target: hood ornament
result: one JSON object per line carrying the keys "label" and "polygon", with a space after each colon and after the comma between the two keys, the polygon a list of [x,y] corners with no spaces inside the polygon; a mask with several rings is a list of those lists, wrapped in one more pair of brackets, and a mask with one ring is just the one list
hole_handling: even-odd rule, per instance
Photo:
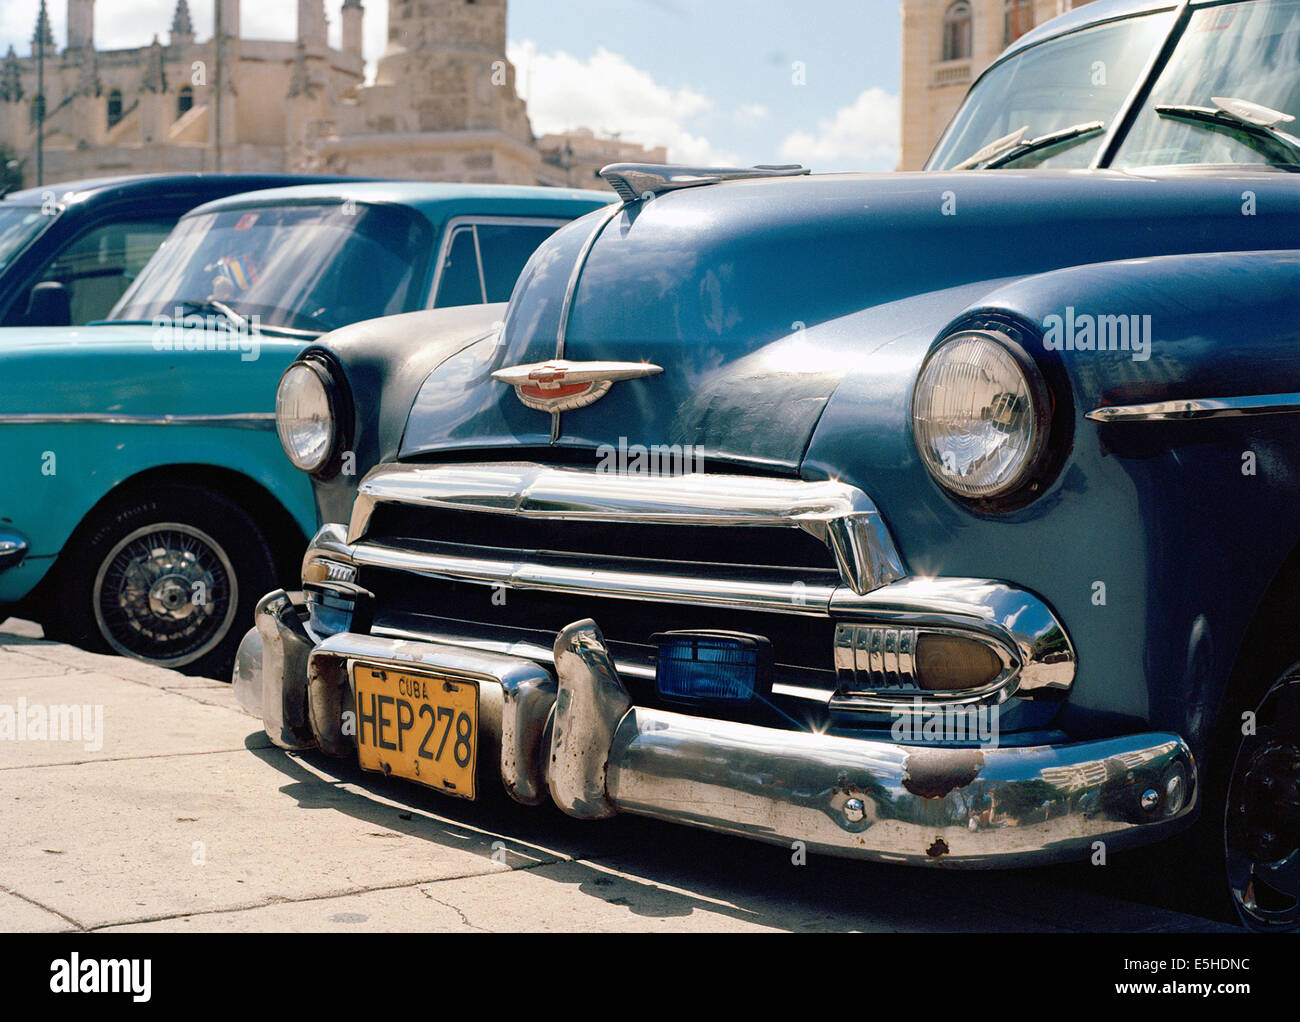
{"label": "hood ornament", "polygon": [[520,401],[529,408],[554,414],[586,407],[596,402],[607,394],[615,382],[646,377],[663,373],[662,367],[650,363],[608,362],[575,362],[559,358],[548,361],[504,368],[492,373],[492,377],[513,387]]}

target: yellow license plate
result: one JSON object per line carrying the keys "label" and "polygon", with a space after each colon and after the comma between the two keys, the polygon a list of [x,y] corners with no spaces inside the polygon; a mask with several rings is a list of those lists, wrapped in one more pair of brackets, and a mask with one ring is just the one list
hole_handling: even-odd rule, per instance
{"label": "yellow license plate", "polygon": [[356,703],[359,762],[363,769],[399,776],[460,797],[474,800],[478,733],[478,684],[472,680],[356,664],[352,670]]}

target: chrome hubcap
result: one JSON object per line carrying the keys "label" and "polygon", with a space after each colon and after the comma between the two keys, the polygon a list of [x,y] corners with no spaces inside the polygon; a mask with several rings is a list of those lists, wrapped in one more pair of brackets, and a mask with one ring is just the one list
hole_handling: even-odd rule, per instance
{"label": "chrome hubcap", "polygon": [[119,542],[102,562],[95,580],[93,597],[96,620],[101,634],[115,652],[171,667],[185,666],[212,650],[227,634],[237,606],[237,586],[234,571],[224,550],[204,531],[182,523],[162,523],[137,530]]}
{"label": "chrome hubcap", "polygon": [[1285,678],[1275,684],[1256,711],[1255,734],[1243,737],[1229,786],[1225,823],[1225,854],[1232,897],[1244,924],[1255,930],[1280,930],[1300,926],[1300,678]]}

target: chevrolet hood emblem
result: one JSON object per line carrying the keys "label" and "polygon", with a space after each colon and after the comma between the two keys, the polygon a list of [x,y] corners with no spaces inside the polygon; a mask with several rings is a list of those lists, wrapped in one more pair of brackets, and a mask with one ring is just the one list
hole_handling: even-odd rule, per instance
{"label": "chevrolet hood emblem", "polygon": [[514,387],[517,396],[525,406],[544,412],[557,413],[589,406],[606,395],[615,382],[652,376],[663,372],[662,367],[648,363],[606,362],[574,362],[562,359],[555,359],[550,361],[504,368],[492,373],[493,378]]}

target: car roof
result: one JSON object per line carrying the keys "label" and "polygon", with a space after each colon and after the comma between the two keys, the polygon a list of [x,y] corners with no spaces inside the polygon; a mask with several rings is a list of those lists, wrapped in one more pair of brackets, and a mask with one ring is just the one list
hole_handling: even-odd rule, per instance
{"label": "car roof", "polygon": [[336,183],[303,185],[258,191],[257,195],[236,195],[212,201],[192,211],[190,215],[256,206],[321,202],[330,203],[354,202],[409,205],[429,214],[439,207],[446,213],[448,207],[476,207],[482,212],[490,212],[493,206],[503,212],[529,211],[592,209],[618,201],[617,196],[611,192],[557,187],[394,181],[354,182],[341,181]]}
{"label": "car roof", "polygon": [[1179,6],[1178,0],[1092,0],[1031,30],[1011,44],[998,58],[999,62],[1006,57],[1049,39],[1098,24],[1162,10],[1171,10]]}
{"label": "car roof", "polygon": [[180,173],[176,174],[146,174],[93,178],[59,182],[9,193],[2,201],[21,204],[39,204],[51,191],[62,205],[115,201],[136,196],[156,194],[160,189],[209,193],[214,196],[268,188],[278,188],[297,181],[309,180],[316,182],[324,180],[324,176],[316,175],[305,178],[300,175],[273,173],[226,173],[220,174]]}

